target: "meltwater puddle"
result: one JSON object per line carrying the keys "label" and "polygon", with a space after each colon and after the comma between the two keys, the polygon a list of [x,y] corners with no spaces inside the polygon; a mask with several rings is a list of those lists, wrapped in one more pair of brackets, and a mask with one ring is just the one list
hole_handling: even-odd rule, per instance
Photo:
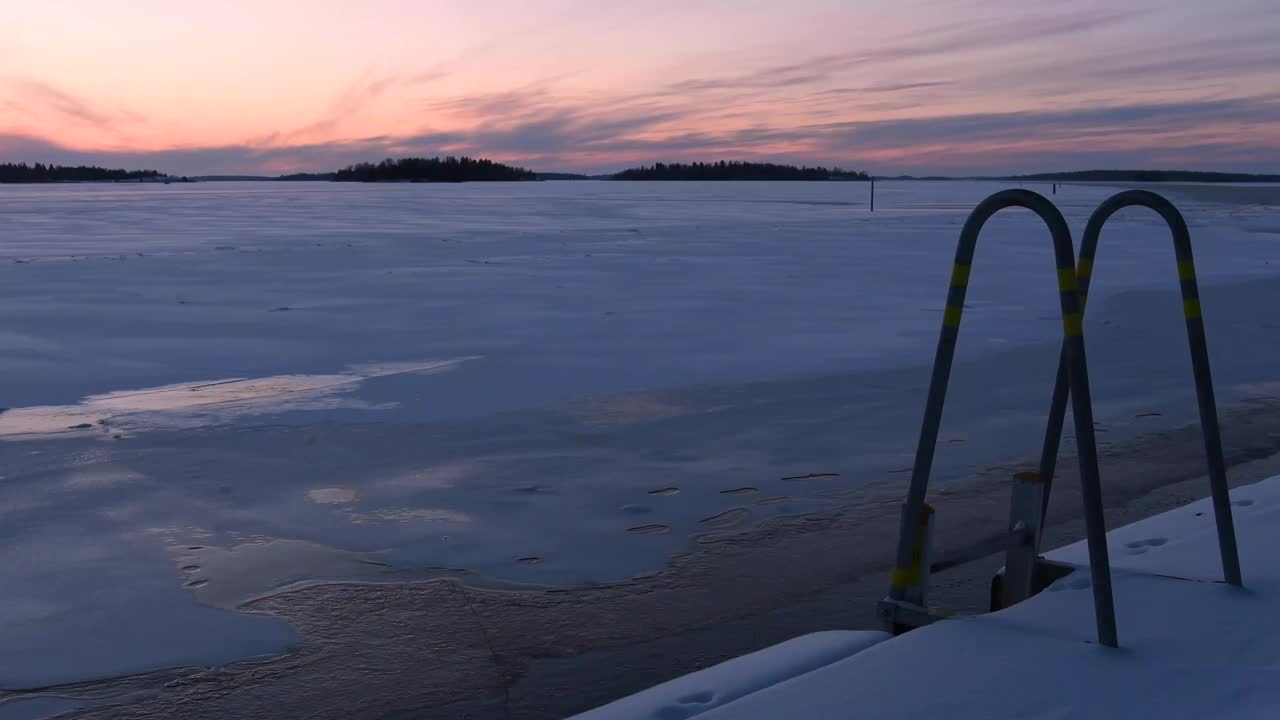
{"label": "meltwater puddle", "polygon": [[311,582],[328,581],[381,579],[393,571],[390,566],[366,554],[345,551],[306,541],[283,539],[276,539],[228,548],[196,545],[172,547],[179,569],[185,578],[184,587],[192,592],[201,603],[233,610],[252,599]]}

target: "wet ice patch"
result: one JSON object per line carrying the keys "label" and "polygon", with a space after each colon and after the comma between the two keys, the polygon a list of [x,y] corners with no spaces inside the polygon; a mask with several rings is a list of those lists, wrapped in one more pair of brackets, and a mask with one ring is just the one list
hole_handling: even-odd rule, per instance
{"label": "wet ice patch", "polygon": [[197,573],[180,571],[164,551],[163,538],[148,534],[119,537],[106,536],[87,527],[62,524],[8,541],[9,560],[0,564],[0,587],[4,587],[5,601],[0,604],[0,688],[11,690],[39,688],[177,667],[218,665],[246,658],[284,652],[299,640],[293,630],[275,618],[202,605],[181,583],[201,579]]}
{"label": "wet ice patch", "polygon": [[37,696],[17,697],[0,701],[0,720],[42,720],[55,717],[83,707],[93,703],[72,698],[50,695],[35,695]]}
{"label": "wet ice patch", "polygon": [[308,498],[313,502],[323,504],[345,504],[354,502],[358,496],[357,491],[351,488],[337,487],[327,487],[323,488],[314,488],[307,491]]}
{"label": "wet ice patch", "polygon": [[64,480],[64,485],[69,489],[119,488],[145,481],[147,477],[140,473],[124,470],[89,467],[72,473]]}
{"label": "wet ice patch", "polygon": [[121,427],[133,431],[199,426],[229,422],[239,417],[304,410],[325,410],[348,408],[373,410],[385,407],[348,397],[366,379],[395,375],[446,372],[475,357],[463,357],[448,360],[356,365],[343,373],[312,375],[282,375],[259,378],[233,378],[175,384],[88,396],[76,405],[36,406],[10,409],[0,414],[0,439],[26,439],[67,436],[94,430],[104,434],[116,433]]}
{"label": "wet ice patch", "polygon": [[390,508],[359,513],[353,513],[352,520],[357,523],[383,521],[410,522],[418,521],[423,522],[469,523],[474,520],[471,516],[461,512],[446,509],[430,508]]}
{"label": "wet ice patch", "polygon": [[388,567],[374,555],[344,551],[310,542],[295,540],[273,540],[246,544],[230,548],[199,546],[174,550],[175,563],[186,580],[184,585],[201,603],[222,608],[234,609],[253,598],[312,581],[372,579]]}
{"label": "wet ice patch", "polygon": [[58,352],[63,348],[58,344],[37,336],[7,331],[0,331],[0,351],[11,353],[17,352],[46,354]]}
{"label": "wet ice patch", "polygon": [[[458,462],[442,465],[413,469],[376,481],[382,495],[410,494],[425,490],[441,490],[451,488],[477,472],[476,462]],[[516,492],[537,493],[537,488],[519,488]]]}
{"label": "wet ice patch", "polygon": [[678,417],[687,413],[688,409],[659,398],[655,394],[636,393],[608,397],[583,403],[575,408],[575,414],[589,426],[607,426],[659,420]]}

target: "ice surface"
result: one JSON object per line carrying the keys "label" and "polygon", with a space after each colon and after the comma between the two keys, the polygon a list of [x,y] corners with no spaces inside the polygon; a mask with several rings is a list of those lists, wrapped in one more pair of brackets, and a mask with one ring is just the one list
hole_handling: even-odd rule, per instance
{"label": "ice surface", "polygon": [[5,600],[0,605],[0,636],[5,648],[0,653],[0,689],[36,688],[173,667],[213,665],[247,657],[276,653],[297,643],[297,636],[288,626],[273,618],[200,605],[182,586],[183,579],[175,567],[167,573],[152,570],[172,566],[164,551],[146,537],[122,539],[90,527],[80,531],[63,525],[32,529],[21,541],[6,541],[4,563],[0,565],[0,583],[5,589]]}
{"label": "ice surface", "polygon": [[[861,183],[549,183],[392,186],[210,183],[197,185],[1,187],[0,370],[6,377],[0,465],[0,584],[11,599],[0,624],[0,665],[29,673],[11,682],[63,681],[179,662],[213,662],[284,647],[292,638],[272,621],[225,611],[245,597],[320,578],[420,577],[468,570],[468,581],[566,584],[614,581],[659,568],[696,535],[736,531],[775,516],[835,507],[849,490],[909,467],[958,228],[972,205],[1001,186],[978,183],[877,183],[877,213],[868,213]],[[1057,351],[1056,289],[1046,233],[1025,211],[993,219],[978,251],[936,473],[940,483],[974,466],[1035,455]],[[1195,410],[1170,242],[1153,214],[1135,210],[1118,214],[1102,239],[1088,320],[1096,415],[1112,438],[1191,419]],[[1271,353],[1232,351],[1280,344],[1272,313],[1280,246],[1258,208],[1182,203],[1192,225],[1220,399],[1275,392]],[[1055,197],[1076,230],[1109,188],[1065,187]],[[119,641],[122,626],[145,639],[116,654],[87,652],[83,666],[56,660]],[[44,642],[43,664],[26,661],[35,637]]]}
{"label": "ice surface", "polygon": [[1280,652],[1275,640],[1280,630],[1280,568],[1272,550],[1280,540],[1280,476],[1238,491],[1237,500],[1254,499],[1237,518],[1247,590],[1195,579],[1202,574],[1205,553],[1217,552],[1194,505],[1110,533],[1113,547],[1124,548],[1138,536],[1169,540],[1155,545],[1163,559],[1149,564],[1146,554],[1116,572],[1114,585],[1121,649],[1114,650],[1095,645],[1092,597],[1086,569],[1066,577],[1038,596],[999,613],[938,623],[877,645],[847,659],[759,691],[700,716],[706,720],[771,720],[784,717],[825,718],[864,717],[985,719],[1010,718],[1273,718],[1280,703],[1280,688],[1273,680]]}
{"label": "ice surface", "polygon": [[42,720],[56,716],[84,706],[83,701],[55,696],[37,696],[35,697],[18,697],[0,703],[0,720]]}
{"label": "ice surface", "polygon": [[805,635],[670,681],[574,717],[578,720],[685,720],[791,678],[799,676],[848,657],[890,637],[887,633],[868,631],[827,631]]}

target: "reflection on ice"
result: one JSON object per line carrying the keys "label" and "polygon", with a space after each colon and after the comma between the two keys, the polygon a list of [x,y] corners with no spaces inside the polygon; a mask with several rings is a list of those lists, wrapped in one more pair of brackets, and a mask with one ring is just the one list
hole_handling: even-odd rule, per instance
{"label": "reflection on ice", "polygon": [[355,489],[351,488],[337,487],[325,487],[323,488],[313,488],[307,492],[308,498],[314,502],[322,504],[344,504],[353,502],[357,499],[358,495]]}
{"label": "reflection on ice", "polygon": [[351,516],[354,522],[398,521],[402,522],[423,521],[444,521],[458,523],[467,523],[472,521],[471,517],[464,513],[443,509],[419,508],[391,508],[364,513],[356,513]]}
{"label": "reflection on ice", "polygon": [[204,546],[175,549],[175,560],[185,579],[184,586],[202,603],[216,607],[232,609],[255,597],[312,580],[373,579],[387,566],[369,555],[345,551],[299,540],[271,540],[244,544],[231,548]]}
{"label": "reflection on ice", "polygon": [[322,375],[283,375],[260,378],[235,378],[177,384],[89,396],[76,405],[26,407],[11,409],[0,414],[0,439],[30,439],[34,436],[74,436],[79,433],[195,426],[227,422],[241,416],[295,411],[344,408],[377,409],[386,406],[373,405],[355,398],[337,396],[353,391],[366,379],[393,375],[438,373],[451,370],[472,357],[445,360],[353,365],[347,372]]}

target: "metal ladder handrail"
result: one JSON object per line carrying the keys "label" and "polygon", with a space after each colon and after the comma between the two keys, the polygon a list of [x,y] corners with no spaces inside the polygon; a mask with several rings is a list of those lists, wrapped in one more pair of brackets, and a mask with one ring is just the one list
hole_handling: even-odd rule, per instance
{"label": "metal ladder handrail", "polygon": [[978,236],[986,222],[999,211],[1014,206],[1034,211],[1047,225],[1051,234],[1055,253],[1063,328],[1063,344],[1073,405],[1087,532],[1098,639],[1104,646],[1117,647],[1116,626],[1089,387],[1073,246],[1069,227],[1057,206],[1041,195],[1030,190],[1010,189],[990,195],[973,210],[961,230],[915,459],[908,496],[904,505],[898,547],[889,596],[885,602],[892,617],[893,607],[906,601],[909,587],[921,576],[924,551],[919,545],[928,535],[921,531],[928,481],[934,456],[970,270]]}
{"label": "metal ladder handrail", "polygon": [[[1224,580],[1233,586],[1243,586],[1211,374],[1189,231],[1184,218],[1174,205],[1161,195],[1146,190],[1130,190],[1118,193],[1104,201],[1089,218],[1082,240],[1077,270],[1081,314],[1085,307],[1095,254],[1103,226],[1116,212],[1129,207],[1145,207],[1157,212],[1169,227],[1174,245],[1202,429],[1208,462],[1209,474]],[[1049,496],[1063,428],[1067,397],[1070,393],[1067,375],[1067,349],[1064,344],[1060,357],[1039,468],[1039,479],[1044,485],[1041,519],[1047,515]]]}

